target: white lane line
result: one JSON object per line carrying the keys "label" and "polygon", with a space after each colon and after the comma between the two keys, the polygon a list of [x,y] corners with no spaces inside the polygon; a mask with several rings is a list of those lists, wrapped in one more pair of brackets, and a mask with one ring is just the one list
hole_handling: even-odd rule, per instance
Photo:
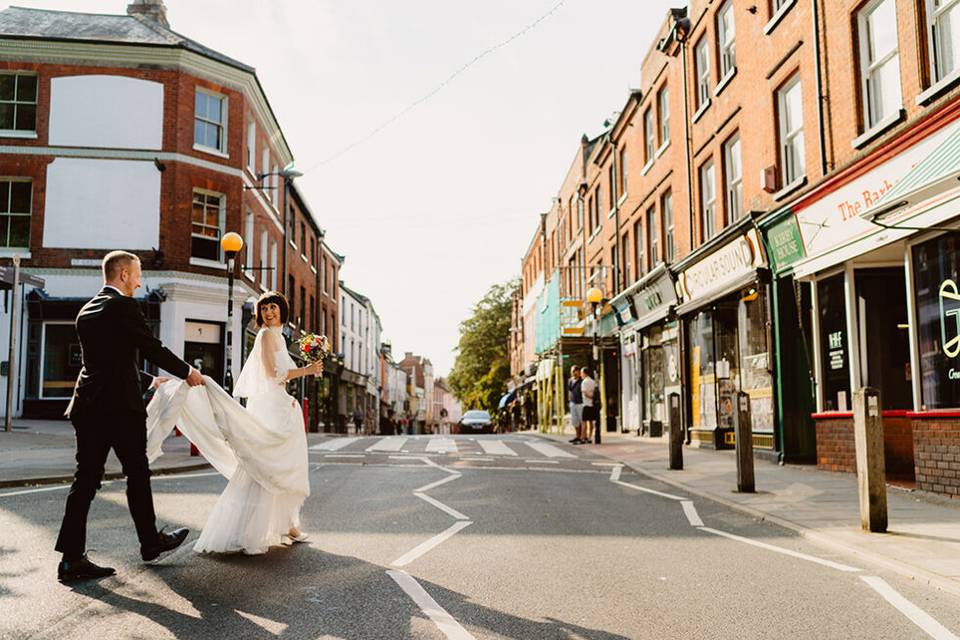
{"label": "white lane line", "polygon": [[592,466],[609,467],[614,467],[621,466],[622,468],[622,465],[618,463],[608,462],[595,462],[591,463]]}
{"label": "white lane line", "polygon": [[419,457],[426,465],[431,466],[446,472],[450,474],[460,476],[459,472],[449,469],[426,457]]}
{"label": "white lane line", "polygon": [[615,484],[639,491],[644,492],[674,500],[683,501],[684,498],[670,494],[639,486],[620,481],[614,481]]}
{"label": "white lane line", "polygon": [[443,532],[422,543],[390,564],[396,567],[402,567],[407,565],[445,541],[463,529],[472,524],[472,522],[467,520],[460,520]]}
{"label": "white lane line", "polygon": [[506,443],[500,440],[477,440],[477,442],[486,454],[493,455],[517,456],[517,453],[508,447]]}
{"label": "white lane line", "polygon": [[458,449],[456,442],[452,439],[448,438],[431,438],[428,442],[426,449],[427,452],[457,453]]}
{"label": "white lane line", "polygon": [[531,441],[525,444],[548,458],[575,458],[578,457],[553,445],[541,442]]}
{"label": "white lane line", "polygon": [[893,588],[882,578],[874,576],[861,576],[862,580],[875,590],[880,595],[932,638],[936,640],[958,640],[958,636],[952,633],[928,614],[908,600]]}
{"label": "white lane line", "polygon": [[414,578],[404,571],[387,570],[387,573],[415,603],[434,623],[443,634],[450,640],[475,640],[475,637],[468,632],[433,599]]}
{"label": "white lane line", "polygon": [[[36,488],[24,490],[7,492],[0,494],[0,498],[21,495],[58,490],[69,489],[72,485],[69,483],[66,484]],[[105,480],[102,484],[105,485],[109,483]]]}
{"label": "white lane line", "polygon": [[472,456],[470,457],[461,459],[461,463],[462,462],[485,461],[490,462],[494,461],[494,458],[483,457],[477,456]]}
{"label": "white lane line", "polygon": [[366,451],[377,451],[400,452],[407,441],[407,437],[397,436],[389,436],[380,440],[379,440],[366,449]]}
{"label": "white lane line", "polygon": [[701,527],[705,525],[697,512],[693,502],[684,500],[681,503],[684,513],[691,525],[695,527]]}
{"label": "white lane line", "polygon": [[458,474],[456,475],[450,475],[440,480],[423,486],[419,488],[414,490],[414,493],[422,493],[442,485],[446,483],[457,479],[462,476]]}
{"label": "white lane line", "polygon": [[[8,492],[0,493],[0,498],[7,497],[59,490],[69,490],[73,484],[69,482],[67,483]],[[219,476],[219,472],[212,472],[181,474],[159,474],[151,476],[151,482],[179,479],[189,479],[201,477]],[[104,487],[123,480],[105,480],[100,484]]]}
{"label": "white lane line", "polygon": [[823,559],[817,557],[772,545],[729,533],[707,527],[698,527],[699,530],[703,531],[768,550],[812,562],[844,572],[859,572],[860,569],[847,565]]}
{"label": "white lane line", "polygon": [[619,482],[623,468],[622,465],[616,465],[611,469],[610,482]]}
{"label": "white lane line", "polygon": [[359,458],[364,458],[367,456],[364,454],[335,454],[332,453],[328,454],[323,454],[324,459],[329,459],[352,458],[350,459]]}
{"label": "white lane line", "polygon": [[540,464],[559,464],[560,462],[556,460],[531,459],[527,459],[523,461],[527,463]]}
{"label": "white lane line", "polygon": [[414,492],[415,496],[425,501],[448,514],[458,520],[469,520],[469,517],[433,498],[431,496],[418,492]]}
{"label": "white lane line", "polygon": [[345,437],[341,438],[337,438],[313,445],[308,449],[315,451],[335,451],[346,447],[360,439],[359,437]]}

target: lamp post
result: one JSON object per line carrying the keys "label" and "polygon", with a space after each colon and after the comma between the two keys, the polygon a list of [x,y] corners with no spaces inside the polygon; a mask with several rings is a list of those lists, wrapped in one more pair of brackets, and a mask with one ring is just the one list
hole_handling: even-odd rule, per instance
{"label": "lamp post", "polygon": [[221,239],[220,243],[227,261],[228,273],[228,298],[226,344],[226,362],[223,383],[223,387],[228,393],[232,393],[233,380],[232,371],[232,342],[233,298],[235,258],[244,245],[242,237],[237,232],[228,232]]}
{"label": "lamp post", "polygon": [[[593,329],[592,334],[592,368],[595,375],[599,376],[599,341],[597,315],[598,306],[603,298],[603,293],[598,287],[591,287],[586,293],[587,301],[591,304]],[[594,432],[594,443],[598,445],[601,444],[601,433],[600,416],[598,412]],[[598,381],[595,394],[602,392]]]}

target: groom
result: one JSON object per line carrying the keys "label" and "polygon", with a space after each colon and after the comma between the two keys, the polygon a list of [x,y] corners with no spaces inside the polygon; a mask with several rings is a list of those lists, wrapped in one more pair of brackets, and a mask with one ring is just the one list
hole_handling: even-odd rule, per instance
{"label": "groom", "polygon": [[64,518],[55,548],[64,555],[57,569],[61,583],[115,574],[114,568],[98,566],[86,558],[86,526],[89,507],[100,485],[108,452],[113,449],[120,461],[127,480],[127,500],[136,528],[144,562],[181,545],[189,531],[183,528],[167,533],[156,529],[146,445],[145,409],[142,396],[146,388],[162,380],[138,370],[137,351],[149,361],[187,381],[190,386],[204,384],[201,374],[167,349],[150,331],[136,301],[132,297],[141,284],[141,265],[137,255],[122,251],[112,251],[102,261],[104,285],[100,292],[82,308],[75,322],[82,350],[83,365],[67,413],[75,428],[77,446],[75,478],[67,498]]}

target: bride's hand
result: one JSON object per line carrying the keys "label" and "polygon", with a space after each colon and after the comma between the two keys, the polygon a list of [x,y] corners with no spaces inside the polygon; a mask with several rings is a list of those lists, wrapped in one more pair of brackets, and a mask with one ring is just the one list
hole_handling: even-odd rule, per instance
{"label": "bride's hand", "polygon": [[308,366],[308,375],[319,376],[323,374],[323,365],[322,361],[318,361],[313,363]]}

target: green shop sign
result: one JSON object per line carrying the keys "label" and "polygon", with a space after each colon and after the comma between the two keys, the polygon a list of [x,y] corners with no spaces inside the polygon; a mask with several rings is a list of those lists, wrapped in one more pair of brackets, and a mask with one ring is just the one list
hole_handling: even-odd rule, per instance
{"label": "green shop sign", "polygon": [[779,220],[767,228],[764,233],[769,257],[775,271],[781,271],[805,257],[804,245],[796,218],[792,211],[788,211]]}

